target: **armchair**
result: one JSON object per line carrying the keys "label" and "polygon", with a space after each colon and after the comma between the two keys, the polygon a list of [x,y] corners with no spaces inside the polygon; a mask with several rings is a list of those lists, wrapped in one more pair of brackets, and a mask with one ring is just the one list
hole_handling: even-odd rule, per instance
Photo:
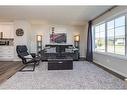
{"label": "armchair", "polygon": [[[21,71],[34,71],[35,69],[35,67],[38,63],[39,65],[40,59],[40,57],[35,55],[36,54],[31,53],[33,54],[28,53],[27,50],[28,50],[26,46],[24,45],[17,45],[16,50],[19,58],[21,59],[23,64],[25,64],[25,66]],[[33,67],[32,70],[23,70],[24,68],[29,65],[30,63]],[[33,64],[32,65],[32,63],[33,63]]]}

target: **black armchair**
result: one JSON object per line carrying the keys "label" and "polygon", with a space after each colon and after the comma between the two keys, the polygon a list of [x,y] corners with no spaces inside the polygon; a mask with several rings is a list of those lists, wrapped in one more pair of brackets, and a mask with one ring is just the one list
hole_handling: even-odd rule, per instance
{"label": "black armchair", "polygon": [[[28,50],[27,47],[25,45],[17,45],[16,49],[19,58],[21,58],[22,61],[24,65],[25,64],[25,67],[21,71],[34,71],[35,70],[35,67],[37,64],[39,64],[40,61],[40,57],[39,56],[36,56],[36,54],[33,54],[33,53],[32,54],[29,54],[27,51]],[[29,64],[32,64],[33,67],[32,70],[23,70],[26,66],[28,66]],[[32,63],[33,63],[33,64]]]}

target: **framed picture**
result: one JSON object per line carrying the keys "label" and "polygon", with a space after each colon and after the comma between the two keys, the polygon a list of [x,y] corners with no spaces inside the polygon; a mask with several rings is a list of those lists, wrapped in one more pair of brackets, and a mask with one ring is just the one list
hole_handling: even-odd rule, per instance
{"label": "framed picture", "polygon": [[54,33],[50,34],[50,43],[66,43],[67,37],[66,33]]}

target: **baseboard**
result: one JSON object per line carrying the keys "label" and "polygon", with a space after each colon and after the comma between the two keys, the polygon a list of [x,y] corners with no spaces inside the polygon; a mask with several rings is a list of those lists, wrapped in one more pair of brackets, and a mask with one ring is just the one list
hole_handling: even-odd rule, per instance
{"label": "baseboard", "polygon": [[18,58],[14,58],[13,61],[20,61],[22,60]]}
{"label": "baseboard", "polygon": [[79,61],[85,61],[87,59],[85,57],[81,57],[80,56]]}
{"label": "baseboard", "polygon": [[0,58],[0,61],[13,61],[13,58]]}
{"label": "baseboard", "polygon": [[112,70],[101,65],[95,62],[92,63],[99,67],[113,75],[125,81],[126,80],[127,82],[127,78],[124,76],[116,72],[115,72]]}

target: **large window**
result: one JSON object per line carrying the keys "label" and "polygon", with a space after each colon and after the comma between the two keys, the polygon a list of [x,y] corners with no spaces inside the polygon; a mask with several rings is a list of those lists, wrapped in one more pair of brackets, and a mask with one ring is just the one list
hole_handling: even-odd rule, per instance
{"label": "large window", "polygon": [[95,50],[98,51],[105,52],[105,24],[102,24],[95,27]]}
{"label": "large window", "polygon": [[126,33],[125,28],[125,16],[121,16],[121,17],[116,18],[102,24],[95,26],[94,28],[95,32],[94,30],[95,38],[95,51],[104,52],[112,53],[121,55],[125,55],[125,31]]}

